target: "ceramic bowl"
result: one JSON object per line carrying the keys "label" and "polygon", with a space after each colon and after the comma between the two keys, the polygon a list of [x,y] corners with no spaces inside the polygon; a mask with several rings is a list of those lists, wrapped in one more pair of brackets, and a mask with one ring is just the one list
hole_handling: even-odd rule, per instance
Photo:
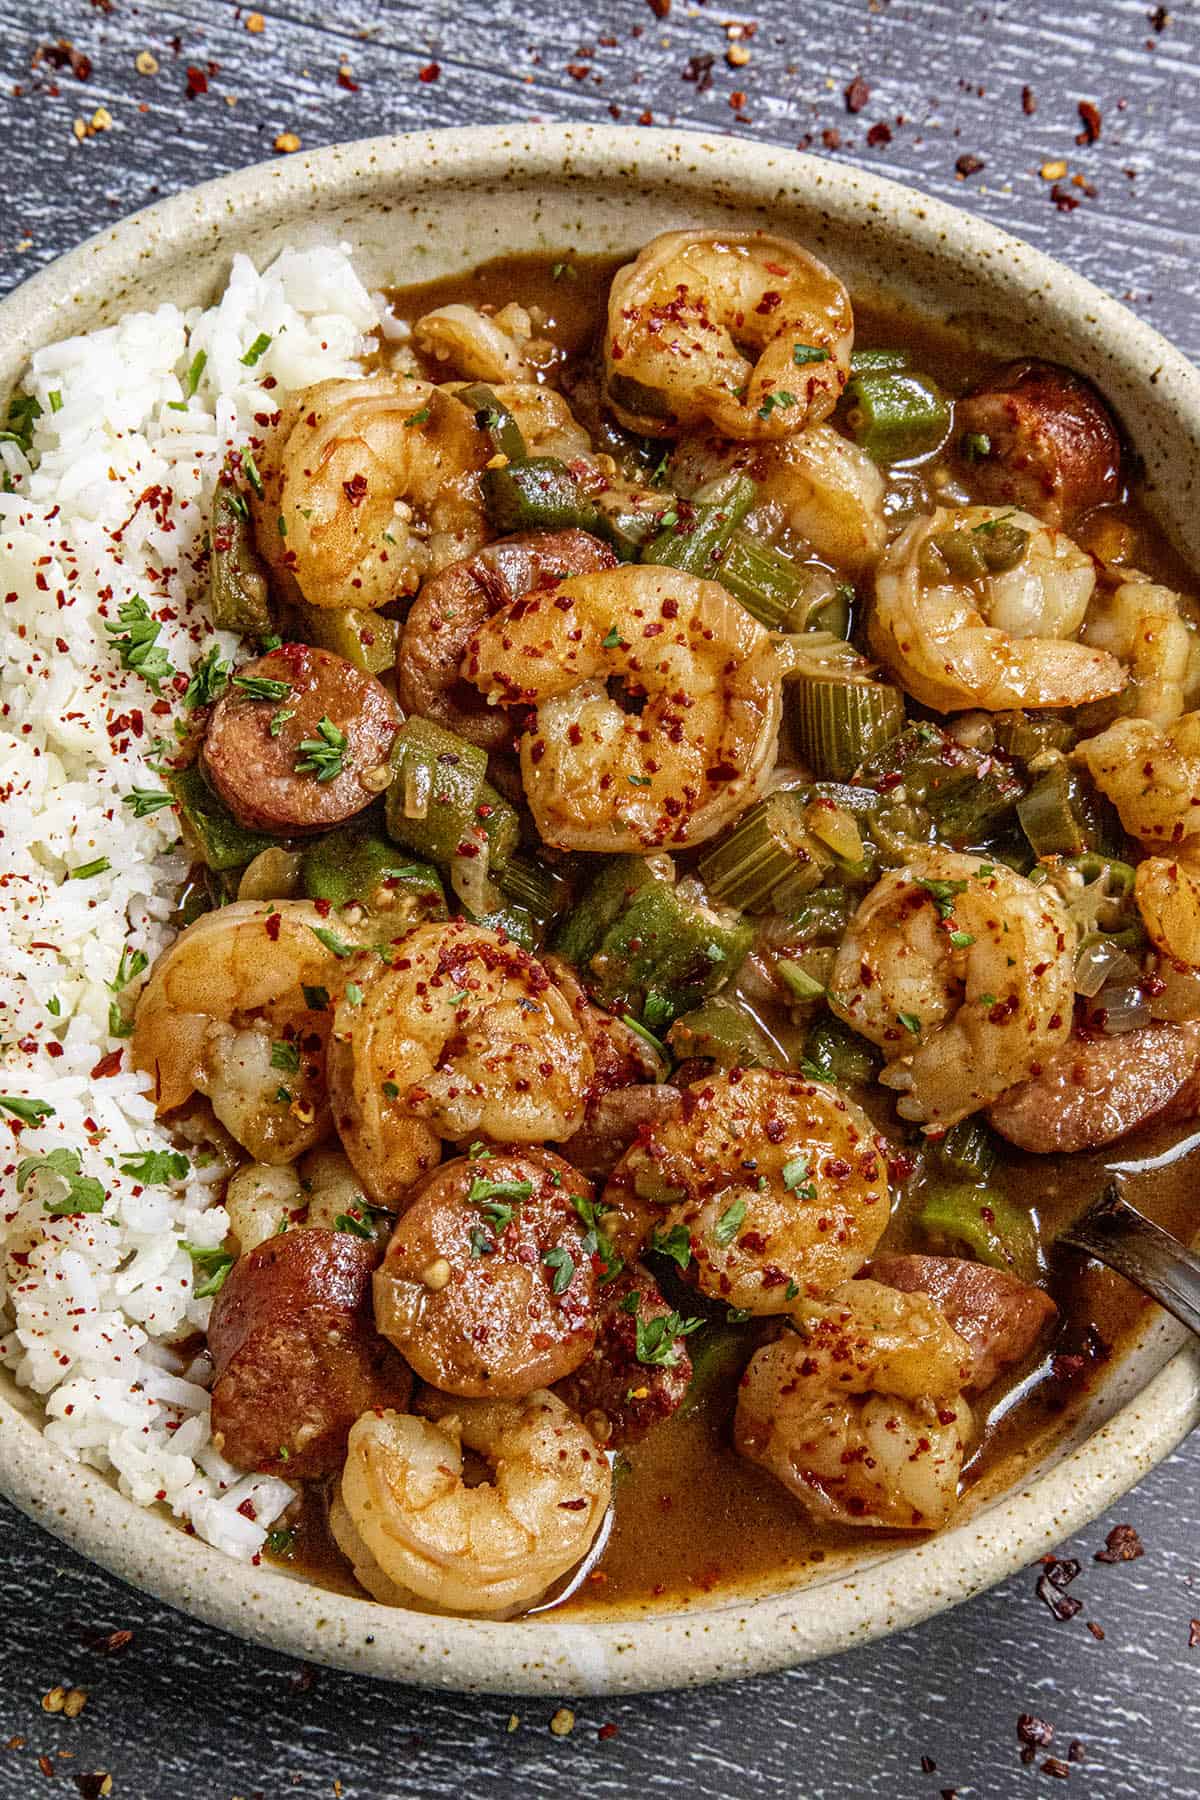
{"label": "ceramic bowl", "polygon": [[[1200,494],[1200,376],[1158,335],[1086,281],[990,225],[868,173],[754,142],[584,125],[471,129],[357,142],[269,163],[185,192],[117,225],[50,266],[0,304],[0,395],[15,381],[35,347],[164,300],[205,305],[217,295],[237,250],[263,263],[289,242],[347,241],[369,282],[414,282],[465,269],[503,251],[633,253],[656,232],[685,225],[761,227],[795,236],[829,262],[858,293],[876,290],[928,314],[963,321],[991,348],[1049,354],[1091,375],[1117,409],[1145,463],[1151,504],[1167,533],[1185,550]],[[1200,1417],[1200,1352],[1156,1314],[1135,1348],[1048,1447],[1033,1446],[999,1491],[975,1495],[962,1523],[932,1539],[847,1562],[831,1561],[802,1584],[768,1592],[715,1595],[688,1609],[491,1623],[406,1613],[319,1589],[279,1568],[238,1566],[156,1513],[136,1509],[101,1475],[66,1461],[40,1434],[36,1409],[6,1375],[0,1381],[0,1489],[37,1521],[95,1561],[188,1613],[272,1647],[377,1676],[465,1690],[600,1693],[696,1684],[794,1665],[919,1621],[987,1587],[1091,1520],[1174,1447]]]}

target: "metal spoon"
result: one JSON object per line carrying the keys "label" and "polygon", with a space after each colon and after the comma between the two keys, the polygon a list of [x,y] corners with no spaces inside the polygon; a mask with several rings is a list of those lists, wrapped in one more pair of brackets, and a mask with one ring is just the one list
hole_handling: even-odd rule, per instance
{"label": "metal spoon", "polygon": [[1123,1198],[1118,1183],[1109,1181],[1099,1199],[1060,1235],[1059,1241],[1087,1253],[1141,1288],[1185,1325],[1200,1336],[1200,1257],[1161,1227],[1146,1218]]}

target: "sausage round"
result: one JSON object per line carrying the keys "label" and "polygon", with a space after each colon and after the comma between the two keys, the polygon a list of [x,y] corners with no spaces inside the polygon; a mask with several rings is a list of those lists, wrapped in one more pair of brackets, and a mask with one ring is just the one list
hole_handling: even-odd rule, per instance
{"label": "sausage round", "polygon": [[605,545],[583,530],[573,529],[524,533],[497,540],[424,582],[407,616],[396,664],[398,692],[406,712],[429,718],[485,749],[497,750],[512,742],[515,721],[506,709],[488,705],[476,688],[459,674],[468,642],[481,624],[512,601],[556,579],[613,567],[617,559]]}
{"label": "sausage round", "polygon": [[1025,1358],[1058,1309],[1044,1290],[1022,1281],[1008,1271],[965,1259],[908,1254],[878,1256],[864,1273],[884,1285],[908,1293],[925,1293],[972,1350],[972,1368],[968,1392],[979,1392],[991,1385],[1003,1369]]}
{"label": "sausage round", "polygon": [[1067,1153],[1104,1146],[1155,1120],[1185,1122],[1200,1113],[1200,1022],[1181,1025],[1155,1024],[1116,1035],[1074,1036],[1045,1059],[1040,1074],[1003,1094],[989,1110],[988,1118],[997,1131],[1020,1149],[1042,1154]]}
{"label": "sausage round", "polygon": [[[607,1449],[634,1442],[675,1412],[684,1399],[693,1375],[685,1337],[676,1339],[667,1354],[676,1356],[674,1363],[645,1365],[637,1359],[638,1320],[645,1324],[672,1311],[648,1271],[635,1263],[602,1289],[595,1347],[574,1373],[558,1384],[555,1391],[584,1421]],[[637,1311],[631,1309],[630,1295],[637,1295]]]}
{"label": "sausage round", "polygon": [[[222,800],[243,826],[284,836],[322,831],[348,820],[377,797],[400,718],[396,704],[378,680],[330,651],[291,642],[239,668],[211,714],[201,752],[205,771]],[[308,759],[304,744],[318,745],[317,767],[296,767]],[[280,684],[278,689],[245,685],[264,682]]]}
{"label": "sausage round", "polygon": [[412,1389],[411,1374],[391,1345],[376,1331],[371,1306],[371,1274],[378,1260],[378,1247],[346,1232],[301,1228],[269,1239],[238,1259],[213,1305],[207,1336],[217,1375],[212,1392],[212,1422],[215,1447],[236,1467],[292,1478],[322,1476],[342,1467],[350,1427],[361,1413],[375,1407],[406,1409]]}
{"label": "sausage round", "polygon": [[1095,506],[1117,499],[1121,484],[1121,450],[1117,428],[1107,406],[1089,383],[1066,368],[1043,361],[1012,362],[957,404],[960,447],[964,437],[987,438],[987,451],[970,456],[969,476],[980,497],[990,503],[1014,505],[1059,529]]}
{"label": "sausage round", "polygon": [[425,1382],[453,1396],[519,1399],[568,1375],[588,1354],[594,1341],[599,1256],[586,1242],[593,1187],[576,1169],[551,1152],[494,1150],[485,1156],[462,1157],[442,1165],[425,1183],[398,1222],[373,1283],[377,1324]]}

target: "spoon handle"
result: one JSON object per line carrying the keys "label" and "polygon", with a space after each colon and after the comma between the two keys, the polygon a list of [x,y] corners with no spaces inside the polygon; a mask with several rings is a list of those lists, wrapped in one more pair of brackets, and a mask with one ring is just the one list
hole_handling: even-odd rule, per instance
{"label": "spoon handle", "polygon": [[1143,1289],[1190,1329],[1200,1335],[1200,1258],[1172,1235],[1148,1219],[1125,1201],[1115,1183],[1109,1183],[1100,1199],[1061,1234],[1061,1241],[1087,1253]]}

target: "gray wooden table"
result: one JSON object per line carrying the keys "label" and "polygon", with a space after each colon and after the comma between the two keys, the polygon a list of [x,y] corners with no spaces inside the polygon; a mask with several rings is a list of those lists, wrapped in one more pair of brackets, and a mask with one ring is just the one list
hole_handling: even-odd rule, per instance
{"label": "gray wooden table", "polygon": [[[1141,0],[1058,6],[925,0],[760,0],[733,36],[719,7],[676,1],[661,21],[643,0],[565,1],[551,18],[535,0],[291,1],[257,18],[226,0],[150,6],[126,0],[5,0],[0,19],[0,141],[6,204],[0,214],[0,291],[115,217],[198,180],[269,156],[285,132],[305,145],[408,128],[536,118],[608,118],[749,135],[851,158],[987,215],[1083,271],[1200,357],[1195,231],[1200,218],[1200,19],[1191,0],[1165,19]],[[951,1615],[834,1662],[721,1690],[583,1704],[569,1738],[549,1734],[550,1705],[427,1695],[297,1665],[197,1626],[94,1569],[0,1506],[6,1623],[0,1635],[0,1798],[101,1792],[104,1772],[120,1800],[273,1800],[288,1795],[397,1800],[449,1794],[787,1796],[792,1800],[999,1800],[1060,1784],[1095,1799],[1200,1795],[1200,1642],[1200,1545],[1195,1522],[1200,1443],[1192,1442],[1063,1554],[1080,1558],[1082,1613],[1060,1624],[1035,1596],[1032,1570]],[[1133,1521],[1147,1544],[1143,1559],[1111,1567],[1090,1560],[1117,1519]],[[78,1719],[46,1715],[40,1697],[61,1682],[90,1693]],[[1023,1713],[1052,1723],[1054,1739],[1023,1766],[1016,1726]],[[118,1656],[92,1648],[97,1632],[117,1628],[134,1634]],[[1100,109],[1100,141],[1081,144],[1080,100]],[[844,89],[860,76],[870,93],[850,112]]]}

